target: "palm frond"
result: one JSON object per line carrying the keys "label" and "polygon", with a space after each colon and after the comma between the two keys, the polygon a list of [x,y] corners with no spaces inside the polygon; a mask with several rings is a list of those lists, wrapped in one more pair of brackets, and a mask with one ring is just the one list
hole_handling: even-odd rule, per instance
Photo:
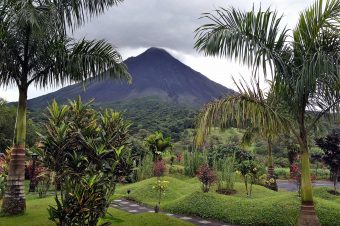
{"label": "palm frond", "polygon": [[272,70],[274,65],[278,67],[283,67],[284,63],[281,57],[282,51],[284,50],[287,37],[287,31],[284,27],[281,31],[280,28],[281,17],[279,17],[275,11],[271,11],[269,8],[263,12],[261,8],[257,11],[253,10],[249,12],[245,12],[232,8],[227,9],[221,8],[212,13],[205,13],[202,18],[208,20],[210,23],[203,25],[196,30],[196,39],[195,48],[207,55],[225,57],[229,57],[233,59],[237,59],[241,62],[253,68],[256,73],[260,67],[266,73],[268,64]]}
{"label": "palm frond", "polygon": [[272,134],[274,135],[285,131],[289,131],[292,125],[288,116],[280,109],[269,103],[263,92],[255,85],[238,85],[240,94],[224,98],[210,103],[206,105],[199,115],[197,125],[197,131],[195,139],[196,146],[199,146],[203,144],[205,138],[209,133],[211,128],[214,127],[226,128],[232,125],[236,125],[236,127],[246,127],[250,126],[257,129],[259,133],[266,135]]}
{"label": "palm frond", "polygon": [[41,70],[37,70],[36,74],[32,76],[30,82],[43,87],[47,85],[62,85],[73,82],[83,82],[89,79],[100,78],[98,79],[108,78],[124,80],[131,82],[131,77],[127,70],[127,68],[123,62],[121,57],[117,50],[115,50],[111,44],[103,40],[95,41],[97,40],[82,40],[78,42],[74,42],[70,39],[63,39],[61,40],[56,40],[50,43],[46,51],[53,54],[49,56],[51,61],[44,60],[48,63]]}
{"label": "palm frond", "polygon": [[64,29],[69,28],[73,29],[82,25],[87,21],[105,12],[108,8],[119,5],[125,0],[102,0],[98,1],[88,0],[46,0],[54,5],[56,9],[59,13],[61,25]]}

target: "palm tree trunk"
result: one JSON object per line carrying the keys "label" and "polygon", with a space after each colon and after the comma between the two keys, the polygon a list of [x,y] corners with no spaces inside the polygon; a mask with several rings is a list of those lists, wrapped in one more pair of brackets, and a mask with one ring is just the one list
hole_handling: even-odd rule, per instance
{"label": "palm tree trunk", "polygon": [[339,170],[337,169],[335,169],[335,173],[333,174],[335,174],[333,179],[334,185],[334,195],[338,194],[337,193],[337,185],[336,187],[337,183],[339,174]]}
{"label": "palm tree trunk", "polygon": [[274,167],[272,153],[272,145],[271,140],[272,139],[268,138],[268,167],[267,171],[268,175],[268,179],[270,179],[274,177]]}
{"label": "palm tree trunk", "polygon": [[5,214],[10,215],[14,215],[24,213],[26,206],[24,190],[25,159],[26,161],[25,152],[26,130],[26,115],[27,93],[27,87],[24,88],[20,87],[19,90],[19,100],[17,110],[17,117],[15,129],[14,141],[14,145],[13,149],[11,153],[11,159],[9,165],[9,173],[7,179],[7,184],[5,196],[3,200],[2,206],[2,210]]}
{"label": "palm tree trunk", "polygon": [[302,130],[301,135],[300,152],[301,150],[301,204],[300,213],[298,221],[298,226],[321,226],[315,210],[313,199],[313,194],[311,178],[310,169],[310,162],[309,155],[305,130]]}

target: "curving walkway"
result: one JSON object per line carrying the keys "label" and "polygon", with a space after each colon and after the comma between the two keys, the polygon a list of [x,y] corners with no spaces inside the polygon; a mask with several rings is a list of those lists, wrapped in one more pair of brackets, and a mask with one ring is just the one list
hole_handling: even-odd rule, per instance
{"label": "curving walkway", "polygon": [[[118,200],[114,200],[110,207],[116,208],[133,214],[144,213],[148,212],[153,213],[155,213],[153,209],[147,206],[139,204],[130,200],[122,199],[116,199]],[[180,215],[178,214],[174,214],[163,212],[160,213],[183,220],[188,221],[196,225],[201,226],[235,226],[237,225],[227,224],[212,220],[208,220],[197,217]]]}

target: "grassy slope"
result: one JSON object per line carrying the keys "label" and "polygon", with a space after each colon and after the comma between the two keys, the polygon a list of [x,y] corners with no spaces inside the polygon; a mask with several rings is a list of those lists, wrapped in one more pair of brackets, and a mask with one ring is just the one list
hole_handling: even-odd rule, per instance
{"label": "grassy slope", "polygon": [[[142,226],[157,226],[161,225],[168,226],[193,226],[193,224],[174,218],[161,214],[148,213],[138,214],[131,214],[117,209],[109,208],[109,214],[99,223],[103,223],[109,221],[114,225],[125,226],[133,226],[137,225]],[[56,225],[48,219],[48,214],[47,209],[49,205],[53,205],[54,203],[53,197],[49,197],[41,199],[35,198],[37,197],[28,196],[27,201],[27,209],[25,214],[23,215],[12,217],[0,217],[0,225],[3,226],[51,226]]]}
{"label": "grassy slope", "polygon": [[[291,225],[295,222],[298,215],[299,207],[299,199],[296,193],[282,191],[278,192],[274,192],[260,186],[254,186],[252,198],[246,198],[244,186],[242,183],[236,183],[235,188],[238,192],[236,195],[230,196],[221,195],[214,192],[215,188],[211,188],[211,192],[205,194],[200,191],[200,184],[195,178],[189,179],[178,179],[170,177],[163,177],[170,182],[169,187],[162,201],[161,206],[166,210],[176,213],[182,213],[200,216],[206,218],[212,218],[231,223],[247,225]],[[317,188],[315,191],[315,198],[317,209],[322,225],[328,226],[332,225],[340,225],[340,198],[335,198],[327,193],[327,188]],[[119,187],[117,192],[124,195],[129,188],[131,191],[130,198],[153,206],[156,202],[156,193],[151,189],[155,182],[156,178],[153,178],[133,184]]]}

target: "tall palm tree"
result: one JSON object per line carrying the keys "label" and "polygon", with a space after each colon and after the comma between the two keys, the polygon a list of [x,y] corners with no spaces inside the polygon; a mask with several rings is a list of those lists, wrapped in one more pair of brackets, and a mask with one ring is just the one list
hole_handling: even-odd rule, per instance
{"label": "tall palm tree", "polygon": [[104,0],[100,1],[70,0],[1,0],[0,6],[0,86],[18,86],[19,96],[13,148],[7,181],[7,191],[3,201],[3,211],[8,214],[19,214],[25,210],[24,181],[26,126],[26,115],[27,91],[30,86],[43,87],[63,85],[72,82],[81,82],[94,77],[110,76],[116,79],[131,79],[129,75],[119,53],[110,44],[103,40],[84,40],[77,41],[71,38],[66,34],[80,26],[89,19],[104,12],[106,8],[118,4],[122,0]]}
{"label": "tall palm tree", "polygon": [[[315,213],[310,172],[310,166],[307,136],[315,124],[326,112],[339,110],[340,92],[339,58],[340,42],[339,32],[340,6],[340,0],[318,0],[310,7],[301,13],[297,25],[291,32],[291,37],[289,37],[290,30],[285,28],[280,29],[282,17],[278,16],[277,12],[270,9],[263,11],[260,7],[259,11],[253,8],[249,13],[233,8],[226,9],[222,8],[202,16],[210,22],[198,28],[197,35],[196,48],[208,55],[227,57],[238,60],[252,68],[254,76],[258,76],[261,68],[265,76],[272,75],[274,91],[282,100],[298,129],[291,129],[299,144],[301,154],[302,174],[301,188],[302,192],[301,197],[302,205],[298,225],[319,225],[319,221]],[[307,125],[305,120],[313,114],[313,121]],[[308,111],[313,113],[307,115]]]}
{"label": "tall palm tree", "polygon": [[217,126],[221,128],[236,126],[240,128],[247,128],[242,139],[242,143],[249,144],[254,137],[259,136],[267,140],[268,160],[267,164],[268,168],[268,179],[274,178],[274,169],[272,153],[272,143],[274,138],[285,132],[289,131],[289,127],[291,124],[288,114],[280,106],[281,104],[273,94],[272,90],[268,93],[264,93],[254,81],[251,85],[247,85],[243,79],[243,84],[238,84],[234,81],[238,89],[239,93],[213,102],[205,106],[199,117],[196,136],[196,145],[202,145],[205,138],[208,134],[211,127]]}

